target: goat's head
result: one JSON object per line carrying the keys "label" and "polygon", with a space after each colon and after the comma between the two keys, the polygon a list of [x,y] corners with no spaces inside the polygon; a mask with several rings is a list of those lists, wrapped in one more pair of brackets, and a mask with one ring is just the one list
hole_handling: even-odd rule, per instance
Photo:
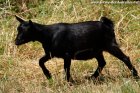
{"label": "goat's head", "polygon": [[17,16],[15,16],[16,18],[20,23],[18,27],[17,28],[18,33],[16,38],[15,41],[16,46],[17,45],[21,45],[31,41],[34,41],[34,37],[32,32],[34,32],[31,30],[34,30],[34,26],[32,21],[31,20],[27,21],[25,21]]}

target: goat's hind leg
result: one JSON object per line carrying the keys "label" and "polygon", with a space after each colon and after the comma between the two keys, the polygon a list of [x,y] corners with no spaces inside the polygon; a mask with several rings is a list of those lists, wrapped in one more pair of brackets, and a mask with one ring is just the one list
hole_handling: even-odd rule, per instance
{"label": "goat's hind leg", "polygon": [[50,58],[50,56],[48,55],[46,55],[42,57],[39,61],[39,65],[42,69],[44,74],[47,78],[47,79],[51,79],[51,75],[49,71],[45,66],[45,62],[49,60]]}
{"label": "goat's hind leg", "polygon": [[119,59],[122,60],[129,69],[134,77],[134,78],[138,79],[139,78],[138,73],[137,71],[131,63],[129,57],[126,56],[121,50],[121,48],[120,50],[118,46],[111,46],[107,51]]}
{"label": "goat's hind leg", "polygon": [[96,79],[101,73],[103,69],[106,64],[105,60],[102,53],[101,53],[97,55],[96,58],[98,62],[98,66],[95,72],[95,73],[90,77],[94,79],[95,78]]}

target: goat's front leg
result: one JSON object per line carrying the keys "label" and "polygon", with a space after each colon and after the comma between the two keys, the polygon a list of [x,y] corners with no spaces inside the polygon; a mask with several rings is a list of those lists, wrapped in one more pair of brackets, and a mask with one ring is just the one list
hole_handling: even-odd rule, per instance
{"label": "goat's front leg", "polygon": [[73,78],[72,80],[70,73],[71,60],[71,56],[67,53],[66,52],[64,59],[64,69],[66,74],[66,78],[68,82],[71,81],[69,82],[73,82]]}
{"label": "goat's front leg", "polygon": [[49,60],[50,58],[50,56],[48,55],[46,55],[42,57],[39,61],[39,65],[42,69],[45,76],[49,79],[51,78],[51,75],[49,71],[45,66],[45,62]]}

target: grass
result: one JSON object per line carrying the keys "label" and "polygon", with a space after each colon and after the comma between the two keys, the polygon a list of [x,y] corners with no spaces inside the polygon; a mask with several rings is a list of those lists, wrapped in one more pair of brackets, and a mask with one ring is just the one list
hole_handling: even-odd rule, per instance
{"label": "grass", "polygon": [[126,5],[118,4],[93,4],[91,0],[46,0],[42,3],[37,5],[38,6],[27,5],[27,10],[21,11],[19,7],[17,12],[15,8],[19,6],[14,7],[9,0],[6,0],[6,6],[0,8],[0,14],[2,15],[0,18],[0,93],[139,93],[140,89],[140,81],[137,82],[130,77],[130,73],[127,67],[119,60],[109,54],[105,52],[104,53],[107,64],[102,73],[104,78],[104,82],[97,82],[90,80],[86,80],[84,77],[91,74],[91,72],[96,71],[97,63],[95,59],[88,60],[86,61],[82,61],[72,60],[71,73],[74,79],[77,83],[71,86],[64,79],[63,60],[56,58],[50,60],[46,63],[46,67],[51,71],[53,77],[53,81],[49,80],[49,82],[43,74],[38,64],[38,60],[44,53],[41,47],[40,43],[37,42],[33,43],[32,42],[18,47],[14,45],[14,40],[17,33],[15,28],[18,26],[18,22],[15,20],[14,15],[16,14],[26,19],[31,19],[36,22],[44,24],[51,24],[61,22],[70,22],[68,23],[76,22],[92,20],[99,20],[101,16],[106,16],[113,20],[115,24],[115,31],[118,43],[119,43],[120,47],[126,55],[130,56],[132,63],[140,74],[140,20],[140,16],[139,12],[140,6],[136,4],[131,5],[127,4]]}

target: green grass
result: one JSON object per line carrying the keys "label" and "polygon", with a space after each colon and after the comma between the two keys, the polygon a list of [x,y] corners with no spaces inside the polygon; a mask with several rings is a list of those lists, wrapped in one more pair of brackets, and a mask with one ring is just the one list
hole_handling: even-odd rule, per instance
{"label": "green grass", "polygon": [[[83,61],[72,60],[71,72],[72,76],[76,82],[76,84],[71,85],[64,80],[63,60],[56,58],[50,60],[46,63],[46,67],[51,71],[53,77],[53,81],[49,80],[49,82],[43,74],[41,69],[38,64],[39,58],[44,55],[43,49],[41,48],[41,44],[37,42],[31,43],[26,44],[19,47],[15,46],[14,41],[15,37],[17,33],[16,28],[19,24],[14,17],[15,14],[20,16],[27,20],[31,19],[36,22],[44,24],[51,24],[61,22],[68,22],[68,23],[84,21],[93,20],[99,20],[101,16],[106,16],[114,21],[115,25],[115,31],[117,40],[121,48],[126,55],[130,56],[132,63],[140,74],[140,20],[140,16],[139,12],[140,6],[136,4],[131,5],[125,4],[127,5],[117,4],[93,4],[91,0],[46,0],[37,4],[38,0],[32,5],[29,3],[26,10],[21,9],[22,4],[16,5],[9,1],[11,0],[6,0],[5,7],[0,7],[0,14],[3,16],[0,16],[0,93],[139,93],[140,89],[140,81],[136,82],[133,78],[130,77],[130,72],[126,66],[119,60],[107,53],[104,53],[107,64],[102,73],[104,78],[104,82],[98,82],[90,80],[85,79],[85,76],[91,75],[91,72],[94,72],[96,70],[97,64],[96,60],[94,59]],[[33,0],[28,0],[31,2]]]}

